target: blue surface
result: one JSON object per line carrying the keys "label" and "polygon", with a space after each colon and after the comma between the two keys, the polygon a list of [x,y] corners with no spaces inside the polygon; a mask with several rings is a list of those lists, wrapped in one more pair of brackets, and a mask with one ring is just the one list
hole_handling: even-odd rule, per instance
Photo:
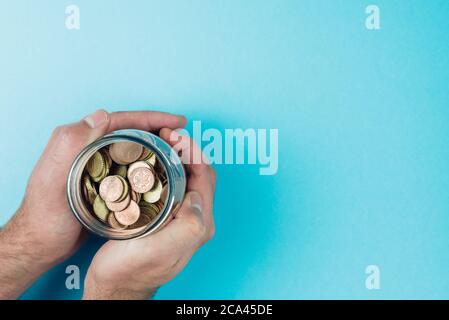
{"label": "blue surface", "polygon": [[[217,232],[214,240],[201,249],[181,275],[160,290],[157,298],[358,298],[449,298],[449,1],[374,1],[381,9],[381,30],[369,31],[365,27],[367,1],[298,1],[215,0],[191,1],[73,1],[81,8],[81,31],[68,31],[65,26],[65,1],[1,1],[0,14],[0,138],[2,144],[0,190],[0,223],[5,223],[20,203],[28,177],[52,130],[57,125],[77,120],[100,107],[115,110],[156,109],[185,114],[190,120],[202,120],[205,128],[279,128],[279,173],[274,176],[259,176],[257,166],[217,165],[218,185],[215,210]],[[65,290],[65,267],[69,264],[80,265],[83,276],[100,241],[92,238],[78,254],[41,278],[23,297],[28,299],[57,298],[79,298],[82,290]],[[365,266],[378,265],[381,272],[381,290],[365,289]]]}

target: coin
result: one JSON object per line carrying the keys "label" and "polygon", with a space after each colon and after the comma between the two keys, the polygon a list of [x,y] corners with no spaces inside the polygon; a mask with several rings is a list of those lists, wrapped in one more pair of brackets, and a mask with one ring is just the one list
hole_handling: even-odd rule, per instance
{"label": "coin", "polygon": [[98,194],[95,187],[91,182],[88,174],[83,177],[84,189],[85,197],[91,205],[92,205],[95,199]]}
{"label": "coin", "polygon": [[149,215],[143,214],[141,214],[138,220],[127,228],[131,229],[138,228],[148,225],[152,220],[152,219]]}
{"label": "coin", "polygon": [[117,165],[113,165],[112,170],[113,171],[111,171],[113,175],[118,175],[124,178],[127,178],[127,166],[125,165],[119,165],[115,164]]}
{"label": "coin", "polygon": [[131,189],[130,193],[131,197],[131,200],[136,201],[134,202],[139,203],[141,198],[141,194]]}
{"label": "coin", "polygon": [[124,177],[118,176],[117,176],[122,182],[122,183],[124,187],[122,194],[118,200],[116,200],[116,202],[120,202],[124,200],[129,193],[129,186],[128,181],[123,178]]}
{"label": "coin", "polygon": [[100,177],[102,173],[105,165],[104,160],[100,152],[95,152],[91,158],[89,160],[86,165],[86,169],[89,174],[92,178]]}
{"label": "coin", "polygon": [[128,179],[130,179],[130,176],[131,174],[135,169],[143,167],[151,170],[152,169],[150,165],[144,161],[138,161],[129,165],[127,173]]}
{"label": "coin", "polygon": [[165,184],[162,189],[160,199],[165,202],[167,198],[168,194],[168,184]]}
{"label": "coin", "polygon": [[102,155],[104,159],[106,164],[107,164],[109,168],[112,166],[112,159],[109,154],[105,149],[101,149],[100,152]]}
{"label": "coin", "polygon": [[142,153],[138,160],[143,161],[144,161],[150,158],[153,153],[150,149],[144,148],[143,147]]}
{"label": "coin", "polygon": [[84,198],[91,206],[92,204],[92,203],[89,198],[87,188],[83,183],[82,188],[82,190]]}
{"label": "coin", "polygon": [[135,202],[131,200],[129,205],[126,209],[122,210],[124,211],[114,212],[115,217],[119,223],[126,226],[131,225],[136,222],[138,221],[140,214],[140,209],[136,202]]}
{"label": "coin", "polygon": [[86,164],[85,172],[82,176],[80,184],[82,196],[92,214],[111,228],[118,230],[133,228],[133,232],[140,232],[140,229],[144,230],[164,209],[168,196],[169,190],[167,180],[167,174],[165,168],[151,149],[145,148],[141,145],[133,142],[120,142],[103,147],[93,154]]}
{"label": "coin", "polygon": [[127,226],[123,225],[117,221],[113,212],[112,212],[108,214],[107,221],[108,223],[113,229],[122,230],[127,228]]}
{"label": "coin", "polygon": [[138,167],[131,172],[128,177],[131,187],[133,190],[139,193],[143,193],[147,192],[151,190],[155,182],[155,177],[152,169],[151,169],[144,167]]}
{"label": "coin", "polygon": [[99,192],[102,199],[108,202],[113,202],[119,200],[123,193],[124,186],[120,176],[109,176],[102,180],[102,181],[100,185]]}
{"label": "coin", "polygon": [[131,198],[129,194],[127,194],[127,195],[124,200],[123,200],[119,202],[110,202],[106,201],[106,205],[110,210],[115,212],[120,211],[121,211],[127,208],[127,207],[130,203]]}
{"label": "coin", "polygon": [[143,194],[143,198],[146,202],[151,203],[156,203],[161,197],[162,189],[162,185],[159,179],[156,179],[156,180],[152,189],[149,191]]}
{"label": "coin", "polygon": [[98,176],[92,177],[92,180],[95,182],[99,182],[105,178],[109,173],[109,169],[110,167],[109,162],[113,160],[108,160],[108,156],[107,156],[105,151],[103,149],[98,152],[100,155],[101,156],[102,170],[100,174]]}
{"label": "coin", "polygon": [[94,201],[93,206],[93,210],[95,214],[100,220],[105,221],[106,221],[107,215],[109,214],[109,210],[103,200],[100,196],[97,196]]}
{"label": "coin", "polygon": [[142,153],[143,146],[139,144],[132,142],[119,142],[112,144],[109,148],[109,154],[114,162],[122,165],[126,165],[138,160]]}
{"label": "coin", "polygon": [[156,164],[156,156],[153,152],[150,157],[146,160],[144,161],[146,162],[152,166],[155,166]]}
{"label": "coin", "polygon": [[165,202],[160,200],[154,204],[157,206],[159,210],[157,211],[161,212],[165,206]]}
{"label": "coin", "polygon": [[153,219],[157,216],[159,212],[157,207],[152,204],[148,204],[150,205],[142,205],[140,206],[141,212],[141,214],[146,215],[147,215],[152,219]]}

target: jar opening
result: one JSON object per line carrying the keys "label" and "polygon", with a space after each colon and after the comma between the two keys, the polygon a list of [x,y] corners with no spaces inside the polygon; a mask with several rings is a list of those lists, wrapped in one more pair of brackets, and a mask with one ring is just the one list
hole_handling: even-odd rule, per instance
{"label": "jar opening", "polygon": [[75,215],[82,224],[91,231],[101,236],[113,239],[127,239],[139,237],[153,232],[162,227],[177,210],[185,192],[185,174],[184,169],[179,159],[172,149],[160,138],[150,133],[137,130],[116,131],[96,141],[81,152],[75,161],[70,172],[68,182],[68,193],[69,203]]}

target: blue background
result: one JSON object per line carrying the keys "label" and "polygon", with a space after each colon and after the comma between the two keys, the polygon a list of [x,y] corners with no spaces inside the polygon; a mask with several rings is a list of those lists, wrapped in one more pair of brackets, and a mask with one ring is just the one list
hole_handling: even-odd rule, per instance
{"label": "blue background", "polygon": [[[70,31],[65,28],[65,1],[2,1],[0,13],[0,137],[1,141],[0,224],[5,223],[15,211],[21,200],[29,174],[55,126],[78,120],[100,107],[113,111],[120,110],[155,109],[184,114],[191,120],[203,120],[203,128],[279,128],[279,172],[273,176],[259,176],[257,166],[219,165],[215,211],[217,232],[215,238],[201,249],[182,273],[159,291],[157,298],[358,298],[449,298],[449,42],[449,1],[405,1],[375,0],[381,11],[381,30],[371,31],[365,28],[365,9],[372,1],[341,0],[277,1],[260,0],[122,1],[72,1],[81,9],[81,31]],[[102,242],[92,238],[78,254],[46,274],[25,294],[23,298],[81,298],[82,290],[69,291],[65,287],[65,266],[79,264],[83,278],[94,252]],[[379,265],[381,273],[381,290],[365,289],[365,267],[371,264]]]}

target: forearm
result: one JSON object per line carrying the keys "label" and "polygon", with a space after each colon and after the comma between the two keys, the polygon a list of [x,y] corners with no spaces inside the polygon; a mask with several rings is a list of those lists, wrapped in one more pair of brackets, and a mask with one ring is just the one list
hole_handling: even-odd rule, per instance
{"label": "forearm", "polygon": [[0,299],[16,299],[42,274],[52,266],[42,261],[39,256],[38,244],[33,240],[33,236],[28,232],[24,221],[21,221],[19,213],[0,231]]}

